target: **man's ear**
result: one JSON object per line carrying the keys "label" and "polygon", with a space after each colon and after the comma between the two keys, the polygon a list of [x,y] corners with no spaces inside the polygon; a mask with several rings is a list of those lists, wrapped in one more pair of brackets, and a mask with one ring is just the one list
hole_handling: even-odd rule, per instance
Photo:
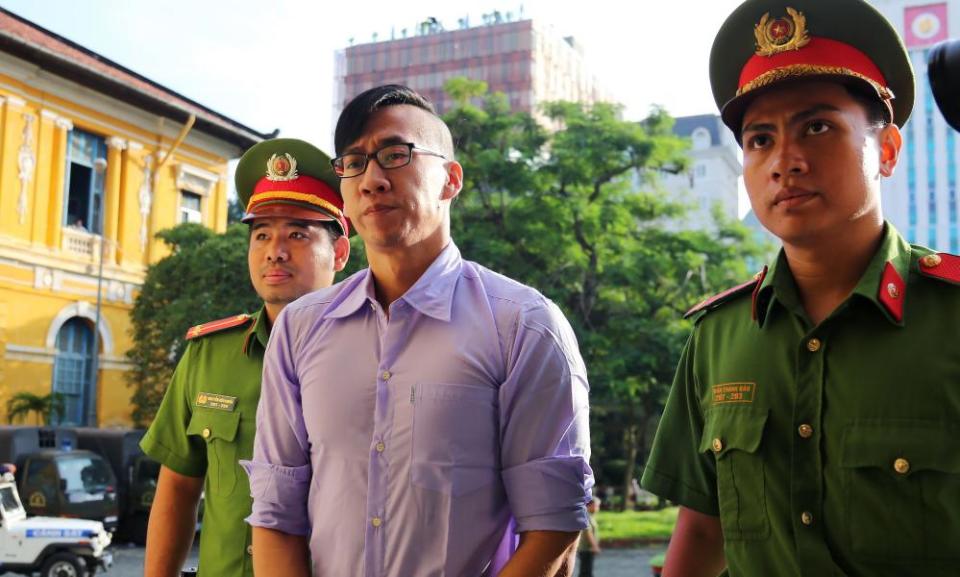
{"label": "man's ear", "polygon": [[463,169],[459,162],[452,160],[447,162],[447,180],[442,191],[441,200],[450,200],[457,196],[462,189],[463,183]]}
{"label": "man's ear", "polygon": [[902,146],[902,136],[899,129],[896,125],[891,123],[883,128],[878,136],[880,149],[880,174],[885,177],[891,177],[894,173],[895,168],[898,163],[900,153]]}
{"label": "man's ear", "polygon": [[333,242],[334,254],[334,270],[338,272],[343,270],[349,258],[350,250],[350,242],[346,235],[341,235]]}

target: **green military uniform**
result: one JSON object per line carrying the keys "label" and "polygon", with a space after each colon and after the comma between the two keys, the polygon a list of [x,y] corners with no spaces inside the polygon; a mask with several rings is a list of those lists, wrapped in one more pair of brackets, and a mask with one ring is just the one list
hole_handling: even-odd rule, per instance
{"label": "green military uniform", "polygon": [[[245,521],[252,509],[249,480],[238,461],[252,458],[264,354],[271,328],[265,309],[251,315],[240,315],[193,327],[187,334],[188,346],[175,372],[156,417],[140,445],[148,455],[182,476],[205,477],[204,517],[200,543],[199,576],[204,577],[253,576],[251,530]],[[256,219],[278,218],[335,223],[341,233],[349,234],[349,224],[342,210],[343,204],[337,188],[339,183],[326,154],[308,143],[297,139],[272,139],[254,145],[240,158],[235,176],[238,197],[246,208],[242,221],[253,224]]]}
{"label": "green military uniform", "polygon": [[[643,478],[644,487],[687,508],[720,518],[728,573],[734,576],[957,576],[960,572],[960,358],[953,340],[960,329],[960,258],[907,244],[888,223],[880,245],[851,295],[824,320],[815,326],[806,314],[784,253],[753,280],[694,307],[695,327],[686,345]],[[747,0],[730,16],[717,35],[711,56],[711,83],[724,121],[739,138],[743,115],[754,96],[782,83],[807,78],[838,81],[886,105],[887,119],[902,127],[912,109],[914,80],[908,56],[895,30],[876,10],[861,0]]]}
{"label": "green military uniform", "polygon": [[195,327],[188,334],[187,348],[175,372],[156,417],[141,443],[145,453],[176,473],[193,477],[205,477],[204,488],[205,493],[203,527],[201,532],[199,568],[201,576],[253,575],[250,528],[243,520],[252,510],[248,478],[237,461],[252,458],[257,407],[259,400],[263,358],[269,335],[269,323],[263,309],[252,315],[241,315]]}
{"label": "green military uniform", "polygon": [[644,487],[690,509],[721,517],[729,575],[766,576],[896,575],[955,576],[960,563],[960,355],[943,340],[956,336],[960,311],[960,257],[932,254],[928,249],[907,245],[889,224],[881,246],[851,296],[817,327],[810,325],[783,254],[762,277],[698,308],[693,332],[686,346],[643,479]]}

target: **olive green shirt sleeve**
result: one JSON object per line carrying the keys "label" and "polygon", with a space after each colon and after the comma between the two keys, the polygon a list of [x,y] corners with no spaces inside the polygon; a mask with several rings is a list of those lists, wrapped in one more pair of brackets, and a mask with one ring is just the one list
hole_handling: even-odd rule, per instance
{"label": "olive green shirt sleeve", "polygon": [[702,513],[717,516],[719,512],[716,487],[716,460],[711,454],[700,452],[701,441],[704,429],[704,417],[701,407],[701,390],[696,374],[697,343],[699,332],[696,326],[684,347],[675,377],[642,478],[642,487],[675,503]]}
{"label": "olive green shirt sleeve", "polygon": [[187,429],[192,416],[193,389],[190,385],[194,381],[197,370],[197,347],[201,346],[202,341],[189,343],[183,357],[178,364],[157,414],[153,422],[141,442],[141,447],[147,455],[179,474],[194,477],[204,477],[207,467],[206,448],[203,443],[196,435],[188,436]]}

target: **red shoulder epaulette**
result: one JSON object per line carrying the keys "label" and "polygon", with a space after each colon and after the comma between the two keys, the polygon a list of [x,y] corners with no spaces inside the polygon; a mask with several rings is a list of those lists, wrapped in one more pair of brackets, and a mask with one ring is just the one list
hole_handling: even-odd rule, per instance
{"label": "red shoulder epaulette", "polygon": [[757,273],[753,279],[749,281],[726,290],[718,294],[704,300],[692,308],[684,314],[683,318],[688,318],[699,312],[716,306],[722,304],[743,293],[749,292],[753,292],[762,282],[766,273],[766,266],[763,271]]}
{"label": "red shoulder epaulette", "polygon": [[186,334],[185,339],[189,340],[243,325],[251,320],[253,316],[246,314],[241,314],[194,326],[189,329]]}
{"label": "red shoulder epaulette", "polygon": [[937,278],[956,284],[960,284],[960,256],[944,253],[935,253],[919,258],[919,271],[926,276]]}

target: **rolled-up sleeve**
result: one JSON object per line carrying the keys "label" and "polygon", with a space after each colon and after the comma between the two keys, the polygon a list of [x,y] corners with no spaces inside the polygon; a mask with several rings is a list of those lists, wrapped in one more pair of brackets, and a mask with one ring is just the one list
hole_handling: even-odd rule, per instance
{"label": "rolled-up sleeve", "polygon": [[518,532],[538,530],[578,531],[588,526],[586,505],[590,498],[594,478],[590,467],[588,382],[585,368],[571,327],[559,309],[551,303],[545,302],[520,314],[508,361],[508,373],[500,389],[500,409],[502,478]]}
{"label": "rolled-up sleeve", "polygon": [[252,461],[240,461],[250,478],[251,495],[253,499],[252,513],[246,520],[251,526],[268,528],[295,535],[309,535],[310,529],[307,506],[310,483],[312,476],[307,433],[303,417],[300,389],[294,361],[296,357],[294,331],[284,311],[279,315],[273,328],[265,356],[261,393],[257,414],[257,430]]}

